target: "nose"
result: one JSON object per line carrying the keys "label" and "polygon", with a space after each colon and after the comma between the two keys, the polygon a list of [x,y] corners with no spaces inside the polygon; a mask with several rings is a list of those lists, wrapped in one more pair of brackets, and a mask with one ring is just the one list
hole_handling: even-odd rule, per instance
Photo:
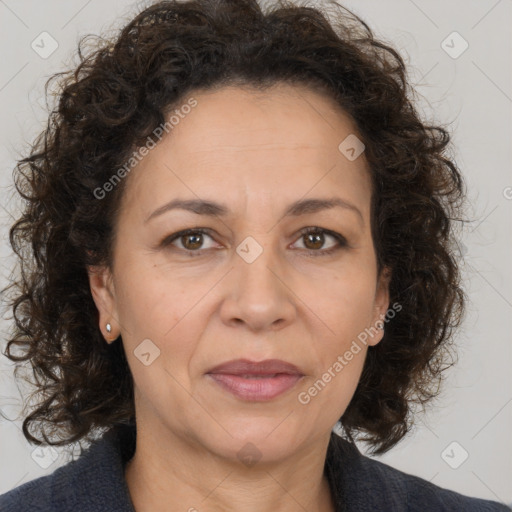
{"label": "nose", "polygon": [[296,296],[293,292],[293,284],[290,277],[279,263],[279,258],[274,255],[271,248],[265,247],[263,251],[251,262],[238,254],[234,254],[234,267],[224,281],[225,289],[225,297],[221,309],[221,317],[224,323],[231,326],[243,324],[251,331],[279,330],[292,322],[296,314],[295,300]]}

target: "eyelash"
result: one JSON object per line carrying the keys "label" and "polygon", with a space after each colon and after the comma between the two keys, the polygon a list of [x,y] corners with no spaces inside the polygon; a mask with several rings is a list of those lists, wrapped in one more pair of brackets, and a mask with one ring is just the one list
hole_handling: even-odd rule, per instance
{"label": "eyelash", "polygon": [[[314,234],[323,233],[333,237],[339,243],[330,249],[322,250],[312,250],[304,249],[307,253],[315,257],[322,256],[327,256],[343,248],[348,246],[347,240],[341,234],[325,229],[318,227],[309,227],[301,229],[299,239],[307,234],[316,233]],[[194,234],[208,235],[213,238],[209,229],[205,228],[192,228],[179,231],[163,239],[159,246],[166,247],[172,244],[172,242],[184,236]],[[191,250],[176,248],[187,253],[191,257],[201,256],[205,250]]]}

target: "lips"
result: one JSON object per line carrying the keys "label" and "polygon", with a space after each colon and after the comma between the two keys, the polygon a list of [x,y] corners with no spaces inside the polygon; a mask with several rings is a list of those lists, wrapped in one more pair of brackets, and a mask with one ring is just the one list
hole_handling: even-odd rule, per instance
{"label": "lips", "polygon": [[245,359],[238,359],[229,361],[216,366],[207,372],[210,374],[226,374],[251,377],[266,376],[274,376],[278,374],[299,375],[303,375],[299,368],[292,364],[282,360],[276,359],[270,359],[258,362],[252,361]]}
{"label": "lips", "polygon": [[220,364],[208,371],[207,376],[223,390],[228,392],[238,398],[247,401],[267,401],[273,399],[291,389],[305,376],[294,364],[275,359],[256,362],[243,359],[239,359]]}

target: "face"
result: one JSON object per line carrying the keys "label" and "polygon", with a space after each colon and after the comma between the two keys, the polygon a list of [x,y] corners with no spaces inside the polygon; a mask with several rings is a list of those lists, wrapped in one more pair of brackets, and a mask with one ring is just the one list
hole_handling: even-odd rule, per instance
{"label": "face", "polygon": [[[163,446],[171,439],[232,459],[250,441],[267,461],[281,459],[328,435],[344,412],[355,391],[369,345],[375,345],[382,337],[382,330],[360,343],[357,335],[379,324],[389,305],[388,275],[377,276],[376,259],[370,228],[371,181],[364,154],[351,160],[337,146],[356,130],[354,123],[325,97],[308,89],[282,84],[262,94],[235,87],[192,93],[196,103],[128,175],[118,220],[112,269],[89,269],[92,293],[100,314],[100,326],[107,339],[120,334],[134,381],[137,426],[149,429]],[[221,363],[241,359],[256,361],[278,359],[297,366],[301,375],[264,378],[259,386],[253,378],[211,376],[210,370]],[[161,208],[174,200],[206,201],[220,205],[226,212],[204,207],[195,212],[179,208]],[[290,208],[295,202],[315,199],[341,201],[330,208]],[[238,395],[225,387],[227,381],[246,390]],[[175,236],[184,229],[194,230],[187,235]],[[105,331],[107,321],[113,326],[110,334]]]}

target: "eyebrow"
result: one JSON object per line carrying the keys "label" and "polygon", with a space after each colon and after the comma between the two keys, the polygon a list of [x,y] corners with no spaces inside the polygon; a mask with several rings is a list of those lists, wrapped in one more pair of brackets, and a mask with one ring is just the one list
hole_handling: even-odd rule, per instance
{"label": "eyebrow", "polygon": [[[197,199],[191,199],[187,200],[181,199],[174,199],[156,209],[145,219],[144,223],[164,213],[174,209],[179,209],[191,212],[200,215],[225,217],[231,213],[229,209],[224,205],[212,201]],[[287,217],[291,216],[296,217],[301,215],[315,213],[324,210],[339,207],[346,209],[357,214],[362,225],[364,225],[364,220],[361,211],[353,204],[341,198],[336,197],[326,199],[314,198],[299,200],[289,205],[284,212],[283,217]]]}

